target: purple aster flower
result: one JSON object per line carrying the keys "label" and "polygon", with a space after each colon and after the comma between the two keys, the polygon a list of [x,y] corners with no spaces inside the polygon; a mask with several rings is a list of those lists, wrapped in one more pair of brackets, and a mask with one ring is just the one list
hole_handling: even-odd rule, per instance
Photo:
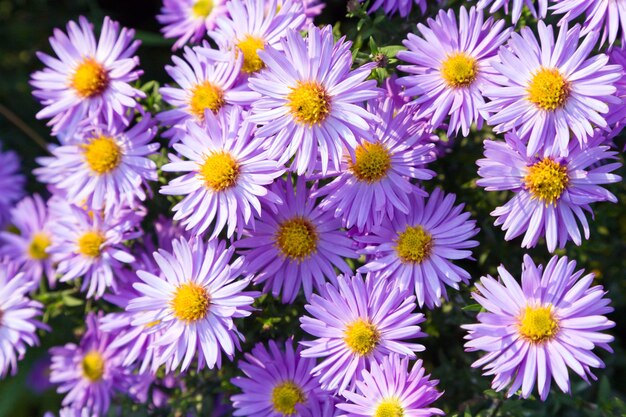
{"label": "purple aster flower", "polygon": [[548,249],[551,253],[558,247],[562,249],[570,238],[576,245],[581,245],[581,237],[577,221],[582,225],[585,238],[589,239],[589,228],[584,211],[592,212],[589,204],[600,201],[617,202],[617,197],[600,185],[621,181],[621,176],[610,173],[621,166],[620,162],[604,163],[606,159],[615,159],[616,152],[609,150],[609,146],[603,145],[604,137],[598,134],[592,138],[586,146],[582,147],[575,141],[570,143],[567,157],[562,157],[557,149],[549,149],[530,157],[525,146],[515,134],[507,134],[504,142],[485,140],[485,158],[477,161],[479,168],[478,173],[482,178],[476,182],[488,191],[512,190],[516,195],[504,205],[495,209],[490,215],[496,216],[495,226],[501,225],[506,232],[505,239],[510,240],[524,233],[522,247],[530,248],[536,245],[540,237],[545,236]]}
{"label": "purple aster flower", "polygon": [[59,29],[55,29],[54,36],[50,38],[50,43],[58,59],[41,52],[36,53],[47,68],[33,73],[31,83],[35,88],[33,94],[45,107],[35,116],[39,119],[51,118],[52,134],[56,135],[64,130],[70,136],[77,124],[85,120],[112,123],[116,121],[126,121],[128,109],[137,107],[136,99],[146,95],[130,85],[142,74],[142,70],[136,70],[139,60],[134,54],[140,44],[139,40],[133,40],[134,31],[124,28],[120,29],[119,24],[105,17],[102,28],[99,41],[96,41],[91,24],[81,15],[79,24],[71,20],[67,26],[67,35]]}
{"label": "purple aster flower", "polygon": [[471,213],[463,212],[464,204],[454,206],[456,198],[454,194],[446,195],[437,187],[427,199],[414,193],[410,198],[408,215],[397,210],[393,220],[388,220],[369,234],[354,239],[369,245],[363,252],[375,256],[357,271],[362,272],[374,272],[378,278],[388,279],[400,288],[414,290],[420,307],[425,304],[429,309],[440,305],[442,296],[447,299],[446,285],[459,290],[459,282],[467,283],[470,277],[469,273],[451,261],[471,258],[471,248],[476,247],[478,242],[471,239],[480,231],[475,226],[475,221],[469,219]]}
{"label": "purple aster flower", "polygon": [[203,234],[215,220],[210,238],[216,237],[227,225],[227,236],[231,237],[236,229],[239,236],[247,222],[253,222],[252,209],[260,216],[261,210],[261,202],[272,205],[280,202],[279,198],[265,187],[285,171],[275,160],[270,159],[258,140],[253,140],[255,126],[239,106],[234,106],[215,116],[210,112],[206,113],[205,126],[201,127],[192,122],[187,123],[185,132],[180,143],[174,144],[174,149],[188,160],[183,160],[174,155],[170,155],[171,162],[162,167],[163,171],[176,172],[182,171],[186,173],[160,189],[160,193],[168,195],[185,195],[184,199],[173,208],[176,213],[173,220],[181,220],[183,226],[197,235]]}
{"label": "purple aster flower", "polygon": [[537,0],[538,8],[535,7],[535,0],[513,0],[513,6],[509,7],[511,0],[479,0],[476,6],[479,10],[485,9],[491,5],[489,9],[489,14],[492,14],[503,7],[505,15],[511,13],[513,24],[516,24],[520,17],[524,6],[526,6],[530,11],[533,17],[540,19],[545,18],[547,14],[548,0]]}
{"label": "purple aster flower", "polygon": [[156,126],[148,113],[138,123],[128,130],[123,124],[117,123],[110,127],[99,125],[86,126],[78,131],[71,143],[51,149],[52,157],[41,157],[38,161],[43,167],[33,170],[39,181],[53,185],[56,192],[62,192],[65,198],[71,203],[99,210],[103,209],[106,203],[114,202],[134,206],[137,198],[142,201],[146,199],[147,181],[157,181],[156,164],[147,157],[158,150],[160,144],[151,142],[156,133]]}
{"label": "purple aster flower", "polygon": [[340,404],[336,407],[346,412],[345,417],[396,416],[412,416],[427,417],[435,415],[444,415],[443,410],[429,406],[443,394],[435,389],[439,380],[429,380],[430,375],[426,375],[422,360],[417,360],[409,371],[409,358],[401,358],[396,353],[389,356],[384,357],[380,363],[373,362],[370,370],[363,370],[362,374],[356,383],[356,392],[345,391],[341,394],[350,402]]}
{"label": "purple aster flower", "polygon": [[584,13],[586,18],[582,26],[581,34],[585,35],[592,32],[598,32],[602,31],[601,45],[608,39],[609,44],[612,45],[618,37],[619,32],[622,45],[626,43],[626,6],[622,0],[612,0],[608,1],[592,0],[556,0],[550,8],[554,15],[564,14],[560,23],[565,22],[570,22],[575,20]]}
{"label": "purple aster flower", "polygon": [[307,38],[303,38],[298,31],[288,30],[286,37],[280,41],[282,51],[270,46],[257,52],[267,68],[249,79],[250,87],[264,96],[253,103],[250,120],[263,126],[257,131],[257,136],[265,140],[272,155],[279,157],[279,163],[286,163],[293,157],[293,169],[299,174],[313,171],[320,156],[323,174],[327,172],[329,160],[334,169],[338,170],[344,145],[354,160],[354,150],[357,145],[357,137],[365,137],[369,130],[369,123],[377,118],[360,106],[362,102],[378,97],[379,93],[375,80],[366,80],[374,64],[367,64],[351,72],[352,61],[351,44],[342,38],[334,43],[331,25],[321,29],[310,27]]}
{"label": "purple aster flower", "polygon": [[133,217],[132,213],[128,213],[116,207],[102,212],[88,212],[76,206],[70,205],[58,209],[64,211],[54,216],[50,228],[52,243],[47,252],[51,254],[53,262],[58,263],[57,271],[61,276],[59,280],[65,282],[82,277],[81,291],[87,291],[87,297],[101,298],[107,288],[116,288],[116,275],[123,264],[132,262],[136,259],[129,253],[129,249],[123,245],[124,241],[137,237],[139,233],[135,231],[137,219]]}
{"label": "purple aster flower", "polygon": [[256,73],[265,67],[265,64],[258,54],[258,50],[263,50],[269,46],[280,49],[280,39],[284,37],[287,30],[292,29],[298,31],[304,28],[305,17],[302,0],[285,0],[279,5],[278,0],[230,0],[227,5],[229,16],[219,20],[215,31],[209,33],[222,51],[234,51],[235,54],[244,56],[241,70],[244,75]]}
{"label": "purple aster flower", "polygon": [[433,129],[439,127],[449,114],[448,136],[456,135],[461,128],[463,136],[468,136],[472,122],[476,123],[479,130],[482,126],[483,118],[488,116],[482,109],[485,103],[482,91],[494,75],[489,62],[496,54],[499,47],[509,38],[512,28],[503,29],[505,23],[502,19],[495,23],[492,17],[483,23],[483,13],[472,7],[468,12],[464,7],[460,7],[458,23],[453,9],[446,11],[440,10],[435,20],[428,19],[428,27],[421,24],[416,25],[422,37],[409,33],[403,43],[409,50],[398,52],[397,58],[407,62],[411,65],[399,65],[399,69],[412,75],[400,78],[397,82],[406,88],[404,94],[410,96],[419,96],[412,102],[418,105],[415,119],[429,119]]}
{"label": "purple aster flower", "polygon": [[21,168],[19,156],[14,151],[2,151],[2,143],[0,143],[0,188],[2,191],[0,194],[0,228],[3,227],[10,217],[10,211],[14,204],[21,199],[24,194],[25,177],[20,172]]}
{"label": "purple aster flower", "polygon": [[370,230],[387,218],[393,218],[396,209],[406,214],[409,214],[409,195],[413,193],[428,195],[410,180],[429,180],[434,177],[435,172],[424,167],[428,163],[435,161],[434,144],[427,142],[430,134],[425,134],[413,120],[414,108],[410,106],[403,107],[397,114],[392,99],[385,99],[367,107],[368,111],[378,116],[380,121],[372,125],[370,137],[356,148],[354,161],[348,157],[341,165],[341,172],[336,179],[319,191],[326,197],[320,205],[321,209],[334,212],[334,216],[342,218],[345,227],[350,228],[354,225],[360,230]]}
{"label": "purple aster flower", "polygon": [[39,344],[39,339],[36,333],[38,329],[50,330],[47,326],[40,322],[37,317],[42,315],[43,304],[28,298],[28,293],[32,288],[31,281],[25,277],[22,272],[17,273],[15,265],[4,261],[0,263],[0,380],[5,378],[7,374],[15,375],[17,371],[17,362],[23,359],[26,349]]}
{"label": "purple aster flower", "polygon": [[600,54],[587,58],[596,43],[598,33],[587,34],[579,47],[580,29],[578,25],[568,30],[567,24],[562,25],[555,43],[552,26],[546,26],[543,21],[538,21],[539,43],[529,27],[521,28],[521,34],[513,33],[506,47],[500,48],[498,59],[491,62],[492,67],[501,75],[493,78],[495,83],[484,88],[484,95],[493,100],[483,108],[490,113],[487,123],[495,126],[494,130],[498,133],[516,130],[521,138],[528,141],[527,155],[532,156],[543,146],[553,146],[566,154],[570,140],[570,130],[582,145],[593,133],[593,124],[604,129],[608,125],[602,114],[608,112],[608,103],[619,101],[614,95],[616,91],[614,84],[622,75],[622,68],[617,65],[608,65],[608,56]]}
{"label": "purple aster flower", "polygon": [[290,175],[286,181],[280,180],[274,183],[271,189],[283,202],[276,213],[265,207],[252,228],[246,230],[247,237],[233,243],[241,254],[245,255],[244,272],[256,274],[254,283],[264,283],[264,292],[271,293],[277,298],[282,291],[282,302],[292,304],[302,287],[308,300],[314,288],[319,289],[328,280],[336,282],[336,268],[346,275],[352,270],[344,258],[354,258],[358,257],[353,246],[353,242],[341,228],[341,222],[333,218],[332,214],[321,210],[317,204],[317,199],[313,196],[317,187],[317,183],[308,189],[303,176],[297,179],[295,192]]}
{"label": "purple aster flower", "polygon": [[110,347],[110,336],[100,331],[98,327],[98,317],[90,312],[85,319],[86,325],[86,330],[78,346],[72,343],[50,349],[51,359],[51,366],[50,381],[58,385],[57,392],[65,395],[62,405],[77,410],[87,410],[86,415],[105,415],[109,408],[112,396],[117,392],[128,393],[132,391],[135,386],[148,376],[133,374],[133,369],[122,366],[121,362],[124,356],[124,352]]}
{"label": "purple aster flower", "polygon": [[233,416],[260,417],[277,417],[299,415],[295,406],[306,408],[319,401],[318,397],[326,396],[321,389],[318,379],[310,375],[315,365],[315,359],[300,357],[301,347],[294,349],[292,340],[288,339],[283,350],[274,340],[270,340],[267,348],[261,343],[256,344],[250,353],[245,354],[245,360],[238,362],[238,367],[246,376],[237,376],[230,381],[243,392],[231,397],[235,410]]}
{"label": "purple aster flower", "polygon": [[[382,9],[386,15],[392,15],[398,12],[402,18],[407,17],[410,13],[414,4],[419,7],[422,14],[426,13],[427,5],[427,0],[374,0],[368,12],[372,13],[380,9]],[[364,2],[366,0],[359,0],[360,2]]]}
{"label": "purple aster flower", "polygon": [[205,245],[201,240],[190,240],[181,239],[173,241],[173,253],[162,250],[154,253],[154,258],[160,269],[161,277],[147,271],[139,270],[136,275],[144,282],[134,284],[134,288],[142,295],[130,301],[126,311],[145,313],[133,320],[132,325],[149,327],[149,331],[164,333],[155,343],[163,348],[158,358],[153,359],[153,369],[165,363],[167,373],[179,367],[182,372],[188,369],[193,359],[197,357],[198,369],[221,367],[222,351],[232,360],[235,350],[240,348],[239,340],[243,340],[243,336],[236,327],[232,319],[250,316],[252,309],[251,305],[257,293],[243,291],[250,284],[251,276],[240,278],[243,257],[230,262],[235,248],[215,239],[211,240]]}
{"label": "purple aster flower", "polygon": [[227,54],[217,60],[206,58],[200,51],[207,49],[198,47],[184,49],[184,59],[173,56],[174,66],[165,66],[168,73],[181,88],[163,87],[159,90],[165,101],[175,108],[162,112],[157,117],[163,124],[174,126],[164,136],[174,138],[184,132],[185,121],[192,120],[199,124],[203,124],[206,110],[217,114],[225,106],[233,104],[249,105],[259,96],[255,93],[251,92],[246,83],[237,82],[242,62],[242,56],[235,57],[235,54]]}
{"label": "purple aster flower", "polygon": [[11,224],[16,228],[18,233],[14,233],[10,231],[0,231],[0,257],[5,256],[20,265],[20,270],[25,274],[25,280],[30,281],[32,289],[36,289],[42,278],[46,276],[50,285],[54,285],[56,278],[55,269],[47,251],[51,241],[50,225],[47,207],[43,199],[38,194],[31,197],[27,197],[20,201],[11,212]]}
{"label": "purple aster flower", "polygon": [[164,26],[161,31],[166,38],[177,38],[172,49],[177,49],[183,47],[187,42],[197,43],[201,41],[209,30],[213,29],[216,23],[220,18],[224,18],[227,13],[226,5],[229,0],[163,0],[163,6],[161,10],[161,14],[157,16],[157,20]]}
{"label": "purple aster flower", "polygon": [[318,376],[323,389],[342,393],[346,388],[351,389],[362,370],[366,369],[373,363],[394,352],[404,357],[415,358],[415,352],[425,350],[422,345],[405,341],[425,336],[418,324],[425,320],[422,313],[412,313],[416,309],[415,297],[402,290],[391,281],[376,279],[368,274],[364,280],[358,273],[355,277],[339,276],[336,285],[327,282],[320,290],[320,295],[314,294],[305,308],[312,317],[304,316],[300,318],[302,330],[318,338],[314,340],[300,343],[308,348],[302,352],[301,357],[323,358],[321,362],[312,370],[314,376]]}
{"label": "purple aster flower", "polygon": [[525,254],[520,286],[503,266],[498,267],[499,281],[490,276],[482,277],[480,283],[476,283],[477,292],[473,293],[473,298],[487,311],[477,314],[479,323],[461,326],[468,330],[466,351],[486,351],[485,356],[473,363],[473,367],[484,367],[485,375],[493,375],[492,388],[498,392],[508,387],[507,396],[513,396],[521,387],[521,397],[529,398],[536,383],[541,400],[547,399],[552,378],[563,392],[569,392],[568,367],[589,383],[588,378],[596,379],[589,368],[601,368],[605,365],[592,351],[596,345],[610,352],[609,344],[614,338],[601,332],[614,326],[604,315],[613,311],[602,286],[591,286],[594,274],[583,275],[583,269],[575,272],[576,262],[554,256],[545,267],[535,265],[529,256]]}
{"label": "purple aster flower", "polygon": [[[613,103],[609,104],[609,112],[606,117],[607,122],[611,130],[608,138],[612,138],[618,135],[623,129],[626,124],[626,71],[624,71],[621,77],[615,84],[617,91],[616,95],[620,99],[620,103]],[[622,48],[612,48],[609,54],[609,62],[613,64],[617,64],[626,70],[626,46],[622,46]]]}

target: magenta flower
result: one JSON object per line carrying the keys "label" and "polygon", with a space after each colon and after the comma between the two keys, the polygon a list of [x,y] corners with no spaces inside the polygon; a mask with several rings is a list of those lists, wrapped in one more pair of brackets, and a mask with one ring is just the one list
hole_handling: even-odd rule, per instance
{"label": "magenta flower", "polygon": [[187,42],[196,43],[201,41],[209,30],[213,29],[218,19],[223,18],[227,13],[226,4],[229,0],[163,0],[163,6],[161,10],[161,14],[157,16],[157,20],[164,26],[161,30],[165,38],[177,38],[172,49],[177,49],[183,47]]}
{"label": "magenta flower", "polygon": [[468,330],[466,351],[483,351],[487,352],[482,358],[473,363],[472,367],[484,367],[485,375],[494,376],[492,388],[498,392],[508,387],[507,396],[511,396],[521,389],[521,398],[529,398],[536,384],[541,399],[546,400],[553,379],[563,392],[570,392],[568,367],[589,383],[588,377],[595,379],[590,368],[602,368],[605,364],[591,351],[597,346],[611,352],[609,344],[614,337],[601,332],[614,326],[604,315],[613,311],[602,286],[591,286],[594,274],[583,275],[582,269],[574,273],[576,262],[554,256],[545,267],[535,265],[529,256],[525,254],[520,286],[503,266],[498,267],[499,281],[490,276],[482,277],[480,283],[476,283],[477,292],[472,294],[474,298],[486,311],[478,314],[479,323],[461,326]]}

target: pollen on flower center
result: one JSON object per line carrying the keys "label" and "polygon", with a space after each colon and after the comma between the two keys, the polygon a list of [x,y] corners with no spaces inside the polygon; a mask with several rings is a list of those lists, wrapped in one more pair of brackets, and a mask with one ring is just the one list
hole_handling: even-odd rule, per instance
{"label": "pollen on flower center", "polygon": [[206,18],[211,12],[213,8],[213,0],[196,0],[192,7],[192,12],[195,17],[202,18]]}
{"label": "pollen on flower center", "polygon": [[207,186],[217,192],[230,188],[236,184],[240,173],[240,168],[238,163],[229,152],[222,151],[218,151],[209,154],[202,165],[200,165],[199,173],[201,178]]}
{"label": "pollen on flower center", "polygon": [[223,90],[219,87],[207,81],[201,84],[198,84],[192,91],[192,95],[189,103],[192,114],[199,120],[203,121],[205,117],[205,111],[208,109],[215,113],[216,113],[223,107],[225,103]]}
{"label": "pollen on flower center", "polygon": [[398,399],[392,398],[381,401],[377,408],[375,412],[374,417],[403,417],[404,411]]}
{"label": "pollen on flower center", "polygon": [[275,411],[284,415],[292,415],[296,413],[296,405],[304,402],[306,398],[301,388],[293,382],[289,381],[285,381],[276,385],[272,391],[272,395],[271,400]]}
{"label": "pollen on flower center", "polygon": [[265,43],[263,39],[250,35],[246,35],[243,39],[238,42],[236,46],[237,46],[243,55],[243,59],[242,70],[249,74],[257,72],[264,68],[265,64],[258,55],[258,50],[263,50],[265,46]]}
{"label": "pollen on flower center", "polygon": [[534,164],[528,168],[528,173],[524,179],[524,182],[532,197],[543,201],[547,205],[555,203],[559,199],[569,183],[569,177],[567,171],[567,167],[549,158],[546,158]]}
{"label": "pollen on flower center", "polygon": [[420,263],[424,260],[429,257],[432,249],[432,235],[426,231],[419,225],[417,226],[407,226],[404,232],[400,233],[396,242],[396,250],[399,257],[403,262],[410,263]]}
{"label": "pollen on flower center", "polygon": [[519,318],[518,325],[519,333],[526,339],[535,343],[541,343],[554,337],[557,333],[559,329],[558,322],[554,317],[552,311],[552,306],[549,305],[544,307],[535,307],[527,306],[523,311]]}
{"label": "pollen on flower center", "polygon": [[83,234],[78,240],[78,249],[79,253],[85,256],[94,258],[99,256],[101,253],[101,246],[105,241],[105,237],[101,233],[94,231],[90,231]]}
{"label": "pollen on flower center", "polygon": [[100,381],[104,373],[105,365],[105,360],[99,352],[94,350],[95,351],[91,351],[84,356],[82,362],[82,370],[83,374],[86,378],[92,382]]}
{"label": "pollen on flower center", "polygon": [[178,287],[171,302],[172,309],[176,318],[183,321],[192,322],[199,320],[205,317],[208,311],[210,303],[210,296],[205,288],[194,283],[190,282]]}
{"label": "pollen on flower center", "polygon": [[316,82],[306,82],[298,81],[297,86],[291,88],[291,92],[288,96],[288,105],[295,120],[300,123],[309,125],[318,124],[325,120],[330,112],[331,99],[324,87]]}
{"label": "pollen on flower center", "polygon": [[552,111],[557,109],[563,107],[570,93],[570,87],[568,82],[556,68],[541,68],[532,78],[527,89],[528,95],[528,100],[543,110]]}
{"label": "pollen on flower center", "polygon": [[371,353],[377,345],[380,339],[380,334],[377,328],[372,324],[360,318],[347,325],[344,335],[344,341],[349,348],[355,353],[361,356],[365,356]]}
{"label": "pollen on flower center", "polygon": [[72,77],[71,82],[72,87],[77,91],[78,95],[84,98],[88,98],[99,95],[108,87],[109,81],[109,76],[104,66],[92,58],[85,58],[81,64],[77,68]]}
{"label": "pollen on flower center", "polygon": [[457,52],[447,56],[445,60],[442,62],[440,71],[443,78],[447,85],[452,88],[458,88],[467,87],[471,85],[475,79],[478,71],[476,59],[462,52]]}
{"label": "pollen on flower center", "polygon": [[380,143],[374,143],[366,142],[362,145],[359,145],[356,149],[356,161],[350,164],[350,169],[356,178],[361,181],[371,183],[378,182],[384,178],[391,167],[391,156],[386,146]]}
{"label": "pollen on flower center", "polygon": [[30,258],[36,260],[40,260],[47,259],[49,255],[46,250],[49,246],[51,242],[49,236],[43,232],[39,232],[34,234],[28,247],[28,254]]}
{"label": "pollen on flower center", "polygon": [[295,217],[281,223],[275,236],[276,244],[283,255],[293,260],[302,261],[308,257],[316,251],[319,238],[315,227],[308,219],[301,217]]}
{"label": "pollen on flower center", "polygon": [[122,150],[115,140],[108,136],[100,135],[100,136],[93,138],[86,144],[80,145],[83,149],[85,160],[92,171],[99,175],[105,174],[111,172],[119,166],[122,160]]}

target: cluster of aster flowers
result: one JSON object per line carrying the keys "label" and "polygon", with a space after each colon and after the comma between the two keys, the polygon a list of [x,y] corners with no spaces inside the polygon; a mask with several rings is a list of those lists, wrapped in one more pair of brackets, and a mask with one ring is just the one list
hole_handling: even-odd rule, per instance
{"label": "cluster of aster flowers", "polygon": [[[472,279],[465,267],[478,243],[476,222],[455,195],[438,188],[431,163],[444,156],[437,129],[444,129],[451,140],[487,125],[502,137],[484,141],[484,158],[478,161],[478,185],[488,191],[511,191],[511,200],[491,213],[509,241],[520,237],[522,248],[545,244],[549,252],[589,238],[590,203],[617,200],[603,185],[622,180],[613,173],[620,165],[612,141],[624,123],[626,84],[624,50],[594,53],[596,46],[615,42],[619,33],[612,4],[602,11],[562,0],[550,9],[563,15],[559,29],[540,21],[519,31],[484,13],[503,7],[517,21],[524,2],[480,0],[476,6],[439,11],[406,36],[396,75],[380,86],[372,76],[377,62],[355,63],[350,40],[334,37],[333,27],[314,25],[324,3],[314,0],[164,0],[158,22],[180,52],[165,69],[172,81],[159,89],[166,109],[152,115],[136,82],[141,75],[134,32],[105,17],[98,37],[85,17],[56,30],[50,40],[55,56],[37,53],[45,68],[32,74],[33,93],[43,107],[36,117],[48,120],[55,140],[33,173],[49,194],[25,196],[17,156],[0,150],[0,260],[0,378],[15,371],[28,346],[38,343],[38,334],[50,330],[42,321],[42,305],[33,299],[40,289],[68,285],[99,307],[87,314],[79,340],[51,349],[50,381],[63,396],[62,416],[105,416],[117,395],[159,406],[153,386],[182,386],[186,374],[219,368],[234,360],[240,373],[230,381],[240,391],[229,398],[232,416],[427,416],[444,414],[433,403],[443,394],[419,357],[425,316]],[[562,391],[569,391],[568,367],[587,382],[604,362],[592,351],[597,346],[610,351],[611,308],[603,290],[566,258],[554,256],[544,268],[525,256],[520,283],[501,265],[498,280],[488,275],[476,282],[473,297],[484,309],[467,329],[466,350],[487,352],[473,366],[483,367],[495,390],[529,397],[535,386],[542,400],[548,397],[552,380]],[[244,353],[246,323],[268,297],[301,307],[300,328],[305,336],[260,342]],[[414,2],[425,15],[426,1],[375,0],[368,10],[409,17]],[[539,18],[547,16],[547,2],[541,1],[530,9]],[[172,203],[170,213],[159,212],[154,199]],[[589,15],[583,26],[567,24],[585,11]]]}

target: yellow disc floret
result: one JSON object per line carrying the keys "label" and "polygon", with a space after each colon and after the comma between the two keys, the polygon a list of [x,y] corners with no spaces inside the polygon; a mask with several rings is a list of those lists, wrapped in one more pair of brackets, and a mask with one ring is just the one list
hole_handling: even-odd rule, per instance
{"label": "yellow disc floret", "polygon": [[46,250],[49,246],[51,242],[49,237],[46,233],[42,232],[38,232],[33,235],[27,250],[29,257],[34,260],[42,260],[47,259],[49,255]]}
{"label": "yellow disc floret", "polygon": [[293,260],[301,261],[307,258],[316,251],[319,238],[315,227],[308,219],[301,217],[296,217],[282,222],[279,226],[275,236],[275,242],[280,251],[284,256]]}
{"label": "yellow disc floret", "polygon": [[401,260],[406,263],[420,263],[429,257],[432,249],[432,236],[423,227],[419,226],[407,226],[404,232],[400,233],[396,241],[396,252]]}
{"label": "yellow disc floret", "polygon": [[553,111],[564,106],[567,99],[570,93],[570,87],[568,82],[557,68],[542,68],[533,75],[531,80],[527,89],[528,95],[528,100],[542,109],[548,111]]}
{"label": "yellow disc floret", "polygon": [[205,117],[205,110],[210,110],[214,113],[216,113],[223,107],[225,103],[223,90],[219,87],[207,81],[194,87],[189,104],[191,112],[198,120],[203,121]]}
{"label": "yellow disc floret", "polygon": [[331,102],[331,98],[324,87],[320,84],[316,82],[305,82],[299,81],[296,86],[292,88],[287,98],[289,107],[293,117],[299,123],[309,125],[318,124],[324,121],[330,112]]}
{"label": "yellow disc floret", "polygon": [[121,148],[113,138],[103,135],[89,139],[88,144],[80,145],[83,149],[85,160],[87,164],[94,173],[101,175],[109,173],[117,168],[121,163],[123,154]]}
{"label": "yellow disc floret", "polygon": [[349,168],[359,181],[371,183],[377,182],[385,178],[391,166],[391,155],[386,146],[380,143],[374,143],[366,142],[362,145],[358,145],[355,151],[356,155],[355,163],[350,163]]}
{"label": "yellow disc floret", "polygon": [[92,382],[96,382],[102,379],[104,373],[105,367],[105,360],[99,352],[94,350],[95,351],[91,351],[84,356],[82,362],[82,370],[83,374],[88,380]]}
{"label": "yellow disc floret", "polygon": [[272,391],[271,401],[272,400],[273,410],[284,415],[292,415],[296,413],[295,405],[305,402],[306,398],[301,388],[293,382],[289,381],[285,381],[276,385]]}
{"label": "yellow disc floret", "polygon": [[553,314],[551,305],[540,307],[527,306],[522,312],[519,318],[518,325],[519,332],[523,338],[534,343],[540,343],[552,339],[557,333],[559,329],[558,323]]}
{"label": "yellow disc floret", "polygon": [[100,232],[94,231],[90,231],[83,234],[78,240],[78,249],[79,253],[85,256],[94,258],[100,256],[101,252],[101,248],[106,239]]}
{"label": "yellow disc floret", "polygon": [[263,39],[251,35],[247,35],[236,44],[243,55],[242,71],[249,74],[257,72],[264,68],[265,64],[258,55],[258,50],[263,50],[265,46],[265,43]]}
{"label": "yellow disc floret", "polygon": [[192,12],[195,17],[202,18],[206,18],[211,12],[214,6],[213,0],[196,0],[192,7]]}
{"label": "yellow disc floret", "polygon": [[369,355],[376,347],[380,339],[380,334],[376,326],[360,318],[347,325],[344,334],[344,341],[353,353],[363,356]]}
{"label": "yellow disc floret", "polygon": [[230,153],[223,151],[211,152],[206,158],[204,162],[199,169],[199,174],[206,186],[217,192],[222,191],[236,185],[240,172],[240,168],[238,163]]}
{"label": "yellow disc floret", "polygon": [[210,296],[205,288],[192,282],[188,282],[178,287],[171,302],[171,306],[175,317],[181,321],[194,322],[205,317],[208,312],[210,301]]}
{"label": "yellow disc floret", "polygon": [[87,98],[99,95],[108,87],[109,81],[109,76],[104,66],[92,58],[86,58],[77,67],[71,79],[71,85],[76,91],[80,97]]}
{"label": "yellow disc floret", "polygon": [[549,158],[546,158],[534,164],[528,168],[528,173],[524,179],[525,186],[531,194],[532,198],[538,199],[544,202],[546,205],[553,204],[559,199],[569,183],[569,177],[567,171],[567,167]]}
{"label": "yellow disc floret", "polygon": [[386,399],[380,402],[380,404],[378,405],[374,414],[374,417],[403,417],[404,411],[399,400],[395,398],[389,398],[391,399]]}
{"label": "yellow disc floret", "polygon": [[440,72],[441,70],[441,75],[448,87],[455,88],[461,88],[470,86],[476,78],[478,72],[478,68],[476,59],[462,52],[457,52],[447,56],[442,62]]}

